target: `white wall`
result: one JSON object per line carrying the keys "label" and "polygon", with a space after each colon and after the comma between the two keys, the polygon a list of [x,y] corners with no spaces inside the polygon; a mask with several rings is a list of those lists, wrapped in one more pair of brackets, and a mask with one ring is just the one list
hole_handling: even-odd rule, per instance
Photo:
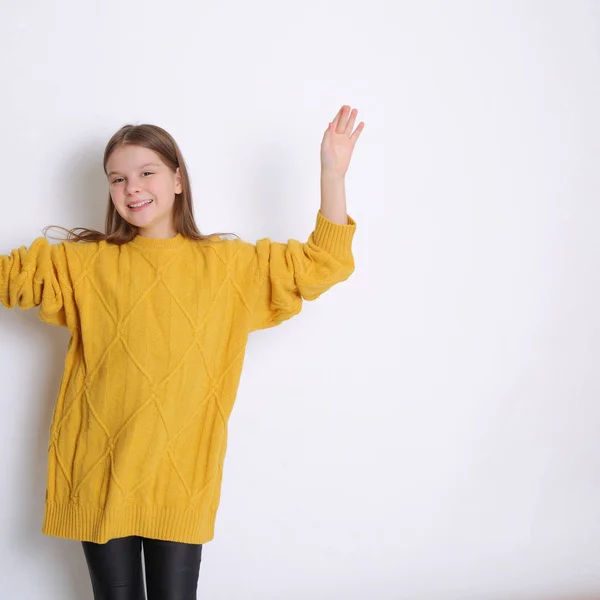
{"label": "white wall", "polygon": [[[192,174],[198,223],[202,231],[235,231],[248,241],[308,237],[319,205],[319,147],[323,131],[342,103],[357,106],[366,125],[347,176],[349,212],[357,221],[355,274],[279,328],[253,334],[234,411],[215,540],[205,545],[198,597],[209,600],[392,600],[582,600],[600,597],[600,270],[599,265],[600,3],[592,1],[308,1],[203,2],[171,1],[44,2],[3,2],[0,23],[0,103],[2,199],[0,254],[30,242],[48,225],[103,227],[106,191],[101,165],[103,147],[114,130],[127,122],[160,124],[178,139]],[[91,599],[91,586],[79,543],[41,535],[45,481],[47,434],[68,340],[66,330],[41,324],[35,311],[0,310],[0,441],[0,598],[59,600]]]}

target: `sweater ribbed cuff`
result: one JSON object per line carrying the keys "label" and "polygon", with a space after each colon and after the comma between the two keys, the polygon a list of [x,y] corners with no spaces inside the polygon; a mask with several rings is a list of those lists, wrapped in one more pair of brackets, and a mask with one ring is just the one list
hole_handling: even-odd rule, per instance
{"label": "sweater ribbed cuff", "polygon": [[312,238],[315,244],[329,253],[335,256],[345,256],[351,253],[351,248],[353,239],[356,229],[356,222],[347,214],[347,224],[341,225],[328,220],[319,210],[317,215],[315,228],[312,235]]}

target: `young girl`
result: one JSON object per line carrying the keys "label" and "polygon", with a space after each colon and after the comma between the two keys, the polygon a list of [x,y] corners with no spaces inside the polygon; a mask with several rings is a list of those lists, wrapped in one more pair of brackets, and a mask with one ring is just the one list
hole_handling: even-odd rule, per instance
{"label": "young girl", "polygon": [[63,374],[50,429],[46,500],[42,533],[82,541],[96,600],[124,600],[145,598],[140,560],[143,543],[148,600],[195,599],[203,544],[213,539],[227,440],[227,425],[237,392],[248,335],[252,331],[277,325],[301,311],[302,300],[313,300],[335,284],[347,279],[355,268],[351,247],[356,225],[346,212],[345,177],[363,122],[354,129],[357,112],[344,105],[327,128],[321,144],[321,204],[313,231],[305,244],[291,239],[285,244],[263,239],[253,244],[216,235],[201,235],[194,221],[192,196],[185,163],[176,142],[166,131],[153,125],[125,126],[113,135],[105,150],[104,169],[108,178],[109,196],[104,234],[86,229],[53,246],[43,237],[0,258],[0,302],[7,307],[38,307],[41,321],[68,327],[71,334]]}

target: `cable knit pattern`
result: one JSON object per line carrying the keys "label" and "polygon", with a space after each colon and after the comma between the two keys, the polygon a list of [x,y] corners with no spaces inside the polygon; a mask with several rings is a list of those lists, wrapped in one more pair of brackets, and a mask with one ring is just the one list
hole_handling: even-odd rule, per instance
{"label": "cable knit pattern", "polygon": [[227,442],[227,424],[236,397],[249,332],[277,325],[301,311],[302,300],[313,300],[336,283],[346,280],[355,269],[351,247],[356,225],[351,217],[344,226],[329,222],[319,210],[314,231],[305,243],[290,239],[287,244],[264,239],[252,244],[238,240],[190,240],[180,234],[170,239],[154,239],[138,236],[122,247],[101,242],[62,242],[51,246],[43,237],[0,258],[0,302],[6,307],[39,308],[39,317],[44,322],[67,327],[71,334],[64,369],[50,428],[44,534],[103,543],[113,538],[132,535],[197,544],[213,539]]}

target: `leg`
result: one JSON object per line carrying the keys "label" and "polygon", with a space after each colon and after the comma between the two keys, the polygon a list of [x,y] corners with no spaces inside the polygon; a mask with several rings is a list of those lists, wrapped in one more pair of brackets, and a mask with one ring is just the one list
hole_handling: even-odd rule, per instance
{"label": "leg", "polygon": [[141,564],[141,538],[133,536],[109,540],[106,544],[98,544],[91,542],[82,542],[84,552],[90,574],[95,600],[145,600],[142,569]]}
{"label": "leg", "polygon": [[196,600],[197,594],[197,588],[202,550],[202,545],[190,544],[143,538],[143,542],[148,600]]}

